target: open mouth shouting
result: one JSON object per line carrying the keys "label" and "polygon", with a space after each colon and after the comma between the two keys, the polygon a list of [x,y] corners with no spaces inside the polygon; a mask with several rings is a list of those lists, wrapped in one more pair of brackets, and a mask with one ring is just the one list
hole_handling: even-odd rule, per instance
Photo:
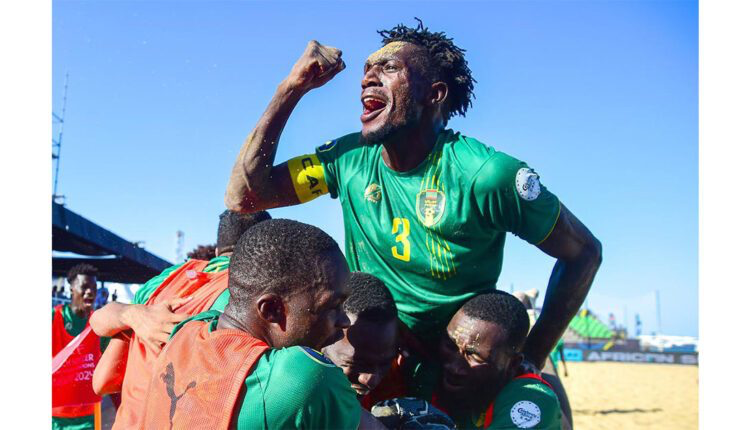
{"label": "open mouth shouting", "polygon": [[385,99],[378,95],[374,94],[367,94],[362,97],[363,112],[360,119],[363,124],[372,120],[377,116],[384,110],[387,105]]}

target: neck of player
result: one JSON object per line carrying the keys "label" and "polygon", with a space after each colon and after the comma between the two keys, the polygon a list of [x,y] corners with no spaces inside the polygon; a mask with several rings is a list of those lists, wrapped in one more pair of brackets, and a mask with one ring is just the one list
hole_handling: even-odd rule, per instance
{"label": "neck of player", "polygon": [[384,142],[381,155],[386,165],[391,169],[398,172],[405,172],[416,168],[430,153],[436,143],[438,135],[444,129],[444,124],[436,124],[419,124],[414,127],[405,128],[397,132],[390,138]]}
{"label": "neck of player", "polygon": [[231,329],[243,331],[273,347],[274,343],[272,337],[264,327],[257,321],[246,316],[235,315],[230,303],[219,318],[217,325],[217,329]]}

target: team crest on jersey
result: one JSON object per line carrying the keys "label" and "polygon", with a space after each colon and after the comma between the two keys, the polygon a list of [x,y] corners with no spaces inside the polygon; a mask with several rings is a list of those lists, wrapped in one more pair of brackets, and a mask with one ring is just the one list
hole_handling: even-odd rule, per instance
{"label": "team crest on jersey", "polygon": [[370,184],[365,190],[364,195],[365,200],[369,201],[373,203],[377,203],[382,199],[382,194],[381,187],[375,183]]}
{"label": "team crest on jersey", "polygon": [[441,219],[443,215],[445,207],[445,194],[441,191],[433,189],[422,190],[417,196],[416,203],[416,211],[419,219],[425,227],[431,227],[437,224]]}

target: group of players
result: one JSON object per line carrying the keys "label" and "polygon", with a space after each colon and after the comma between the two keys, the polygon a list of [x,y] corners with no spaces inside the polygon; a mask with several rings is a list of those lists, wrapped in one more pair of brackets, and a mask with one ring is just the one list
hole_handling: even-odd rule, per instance
{"label": "group of players", "polygon": [[[209,261],[191,259],[167,270],[141,287],[132,305],[111,303],[92,315],[91,326],[98,335],[113,337],[94,372],[94,388],[100,393],[121,392],[122,399],[113,428],[337,428],[560,428],[570,426],[569,417],[562,417],[558,397],[538,372],[585,298],[601,262],[601,243],[540,181],[537,173],[523,162],[445,127],[452,115],[464,115],[472,102],[474,82],[463,52],[444,33],[428,31],[421,23],[415,29],[400,25],[380,33],[384,46],[366,59],[362,84],[362,131],[331,140],[311,153],[274,165],[280,135],[297,102],[310,90],[320,87],[345,68],[340,50],[312,41],[280,85],[258,123],[241,148],[226,191],[227,210],[220,219],[216,258]],[[506,233],[511,232],[558,260],[549,279],[543,310],[531,330],[525,306],[512,295],[496,290]],[[273,219],[264,210],[306,202],[327,193],[341,201],[345,232],[345,257],[335,241],[319,228],[291,220]]]}

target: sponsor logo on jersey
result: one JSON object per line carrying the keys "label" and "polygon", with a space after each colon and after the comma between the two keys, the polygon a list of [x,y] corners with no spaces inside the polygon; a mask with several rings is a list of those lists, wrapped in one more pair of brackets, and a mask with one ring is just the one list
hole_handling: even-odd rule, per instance
{"label": "sponsor logo on jersey", "polygon": [[365,188],[364,195],[365,200],[369,201],[373,203],[377,203],[382,199],[382,193],[381,188],[378,184],[374,183]]}
{"label": "sponsor logo on jersey", "polygon": [[445,208],[445,196],[443,192],[435,189],[427,189],[418,193],[416,201],[416,211],[419,219],[425,227],[431,227],[437,224],[442,218]]}
{"label": "sponsor logo on jersey", "polygon": [[160,374],[160,379],[165,383],[167,394],[170,398],[171,403],[169,419],[170,417],[170,430],[173,428],[173,418],[175,414],[178,402],[187,392],[189,390],[196,387],[196,380],[192,381],[187,385],[182,393],[178,395],[175,390],[175,373],[173,363],[170,362],[165,369],[165,373]]}
{"label": "sponsor logo on jersey", "polygon": [[528,168],[523,168],[519,169],[516,175],[515,182],[517,191],[521,198],[528,201],[533,201],[538,197],[541,191],[539,177],[539,175]]}
{"label": "sponsor logo on jersey", "polygon": [[325,152],[330,150],[336,145],[336,141],[335,140],[333,141],[328,141],[316,149],[320,152]]}
{"label": "sponsor logo on jersey", "polygon": [[534,402],[522,400],[514,404],[510,411],[510,417],[513,423],[519,428],[531,428],[540,423],[541,419],[541,410]]}

